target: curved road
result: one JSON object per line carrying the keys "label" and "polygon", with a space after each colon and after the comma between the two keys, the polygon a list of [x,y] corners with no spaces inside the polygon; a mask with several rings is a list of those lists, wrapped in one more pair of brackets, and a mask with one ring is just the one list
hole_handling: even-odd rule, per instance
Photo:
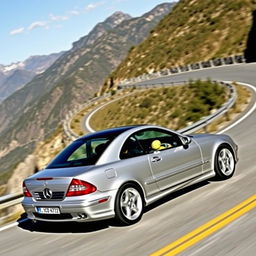
{"label": "curved road", "polygon": [[[37,227],[26,221],[18,226],[0,232],[0,255],[55,255],[148,255],[156,251],[183,236],[250,197],[256,194],[256,111],[255,111],[240,123],[225,133],[231,135],[239,146],[239,161],[235,176],[229,180],[222,182],[205,182],[169,196],[148,208],[142,219],[138,224],[127,227],[119,227],[110,222],[105,222],[86,224],[42,224]],[[235,220],[228,225],[180,253],[180,255],[198,255],[202,256],[229,255],[239,255],[254,256],[256,249],[256,209],[254,208]],[[256,64],[244,64],[217,68],[179,74],[157,79],[157,82],[178,81],[189,79],[206,78],[244,82],[256,86]]]}

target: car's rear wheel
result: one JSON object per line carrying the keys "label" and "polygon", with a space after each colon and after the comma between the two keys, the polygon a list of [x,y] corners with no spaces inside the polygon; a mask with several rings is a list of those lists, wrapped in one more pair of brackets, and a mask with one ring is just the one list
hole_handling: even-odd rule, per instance
{"label": "car's rear wheel", "polygon": [[233,176],[233,175],[235,171],[235,166],[236,164],[233,151],[231,147],[228,145],[223,145],[218,148],[218,149],[215,156],[215,170],[216,176],[220,179],[227,179]]}
{"label": "car's rear wheel", "polygon": [[140,190],[135,185],[131,184],[126,184],[119,189],[116,199],[115,203],[115,207],[116,219],[121,223],[127,225],[133,224],[140,220],[141,217],[143,213],[143,203],[142,194]]}

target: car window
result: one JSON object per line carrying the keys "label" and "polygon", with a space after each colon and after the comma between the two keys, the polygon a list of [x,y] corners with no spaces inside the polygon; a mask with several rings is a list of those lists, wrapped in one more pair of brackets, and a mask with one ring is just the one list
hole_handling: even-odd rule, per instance
{"label": "car window", "polygon": [[63,168],[67,167],[80,166],[91,165],[95,164],[111,141],[113,139],[107,138],[90,138],[92,139],[84,140],[79,140],[75,141],[59,154],[47,168]]}
{"label": "car window", "polygon": [[72,161],[76,160],[85,159],[91,156],[97,155],[101,155],[105,149],[105,146],[108,141],[107,139],[103,138],[95,139],[88,141],[79,147],[71,154],[67,160],[68,161]]}
{"label": "car window", "polygon": [[120,154],[120,159],[126,159],[139,156],[146,154],[145,153],[143,149],[134,136],[132,136],[127,139],[122,148]]}
{"label": "car window", "polygon": [[146,129],[141,131],[134,134],[135,139],[136,139],[146,153],[151,153],[155,151],[159,151],[168,149],[180,146],[182,145],[182,143],[178,135],[174,133],[159,129]]}
{"label": "car window", "polygon": [[145,129],[141,131],[135,133],[126,140],[121,150],[120,155],[120,159],[126,159],[143,155],[152,153],[155,151],[159,151],[168,149],[180,146],[182,145],[182,143],[178,135],[174,133],[159,129]]}
{"label": "car window", "polygon": [[83,144],[75,150],[69,157],[67,161],[72,161],[86,158],[87,156],[86,148],[86,144]]}

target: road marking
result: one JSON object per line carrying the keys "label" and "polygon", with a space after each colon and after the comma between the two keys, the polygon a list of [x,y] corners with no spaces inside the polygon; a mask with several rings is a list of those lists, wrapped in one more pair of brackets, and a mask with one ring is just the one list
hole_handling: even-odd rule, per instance
{"label": "road marking", "polygon": [[175,241],[166,246],[159,250],[150,255],[152,256],[171,256],[176,255],[191,246],[212,234],[220,229],[224,227],[244,214],[256,207],[256,194],[253,195],[241,203],[220,215],[199,227]]}
{"label": "road marking", "polygon": [[[250,115],[256,108],[256,101],[249,111],[234,123],[229,126],[225,128],[216,134],[221,134],[232,128],[237,125]],[[256,93],[256,88],[253,86],[247,83],[240,82],[236,81],[236,83],[246,86],[250,88]],[[232,81],[224,81],[227,83],[232,83]]]}
{"label": "road marking", "polygon": [[85,128],[90,132],[95,132],[95,131],[90,125],[90,120],[95,113],[106,106],[112,103],[131,95],[136,93],[137,92],[133,92],[128,94],[127,94],[110,101],[106,103],[105,103],[94,110],[92,111],[86,119],[85,122]]}

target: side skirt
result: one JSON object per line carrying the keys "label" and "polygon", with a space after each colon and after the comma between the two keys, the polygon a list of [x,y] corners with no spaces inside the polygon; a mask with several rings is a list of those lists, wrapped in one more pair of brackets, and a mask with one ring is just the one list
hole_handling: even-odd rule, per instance
{"label": "side skirt", "polygon": [[147,205],[148,205],[171,193],[184,188],[200,182],[206,180],[207,180],[215,176],[215,172],[212,170],[204,174],[191,179],[176,185],[170,188],[160,192],[154,195],[149,197],[150,198],[145,198],[146,204]]}

